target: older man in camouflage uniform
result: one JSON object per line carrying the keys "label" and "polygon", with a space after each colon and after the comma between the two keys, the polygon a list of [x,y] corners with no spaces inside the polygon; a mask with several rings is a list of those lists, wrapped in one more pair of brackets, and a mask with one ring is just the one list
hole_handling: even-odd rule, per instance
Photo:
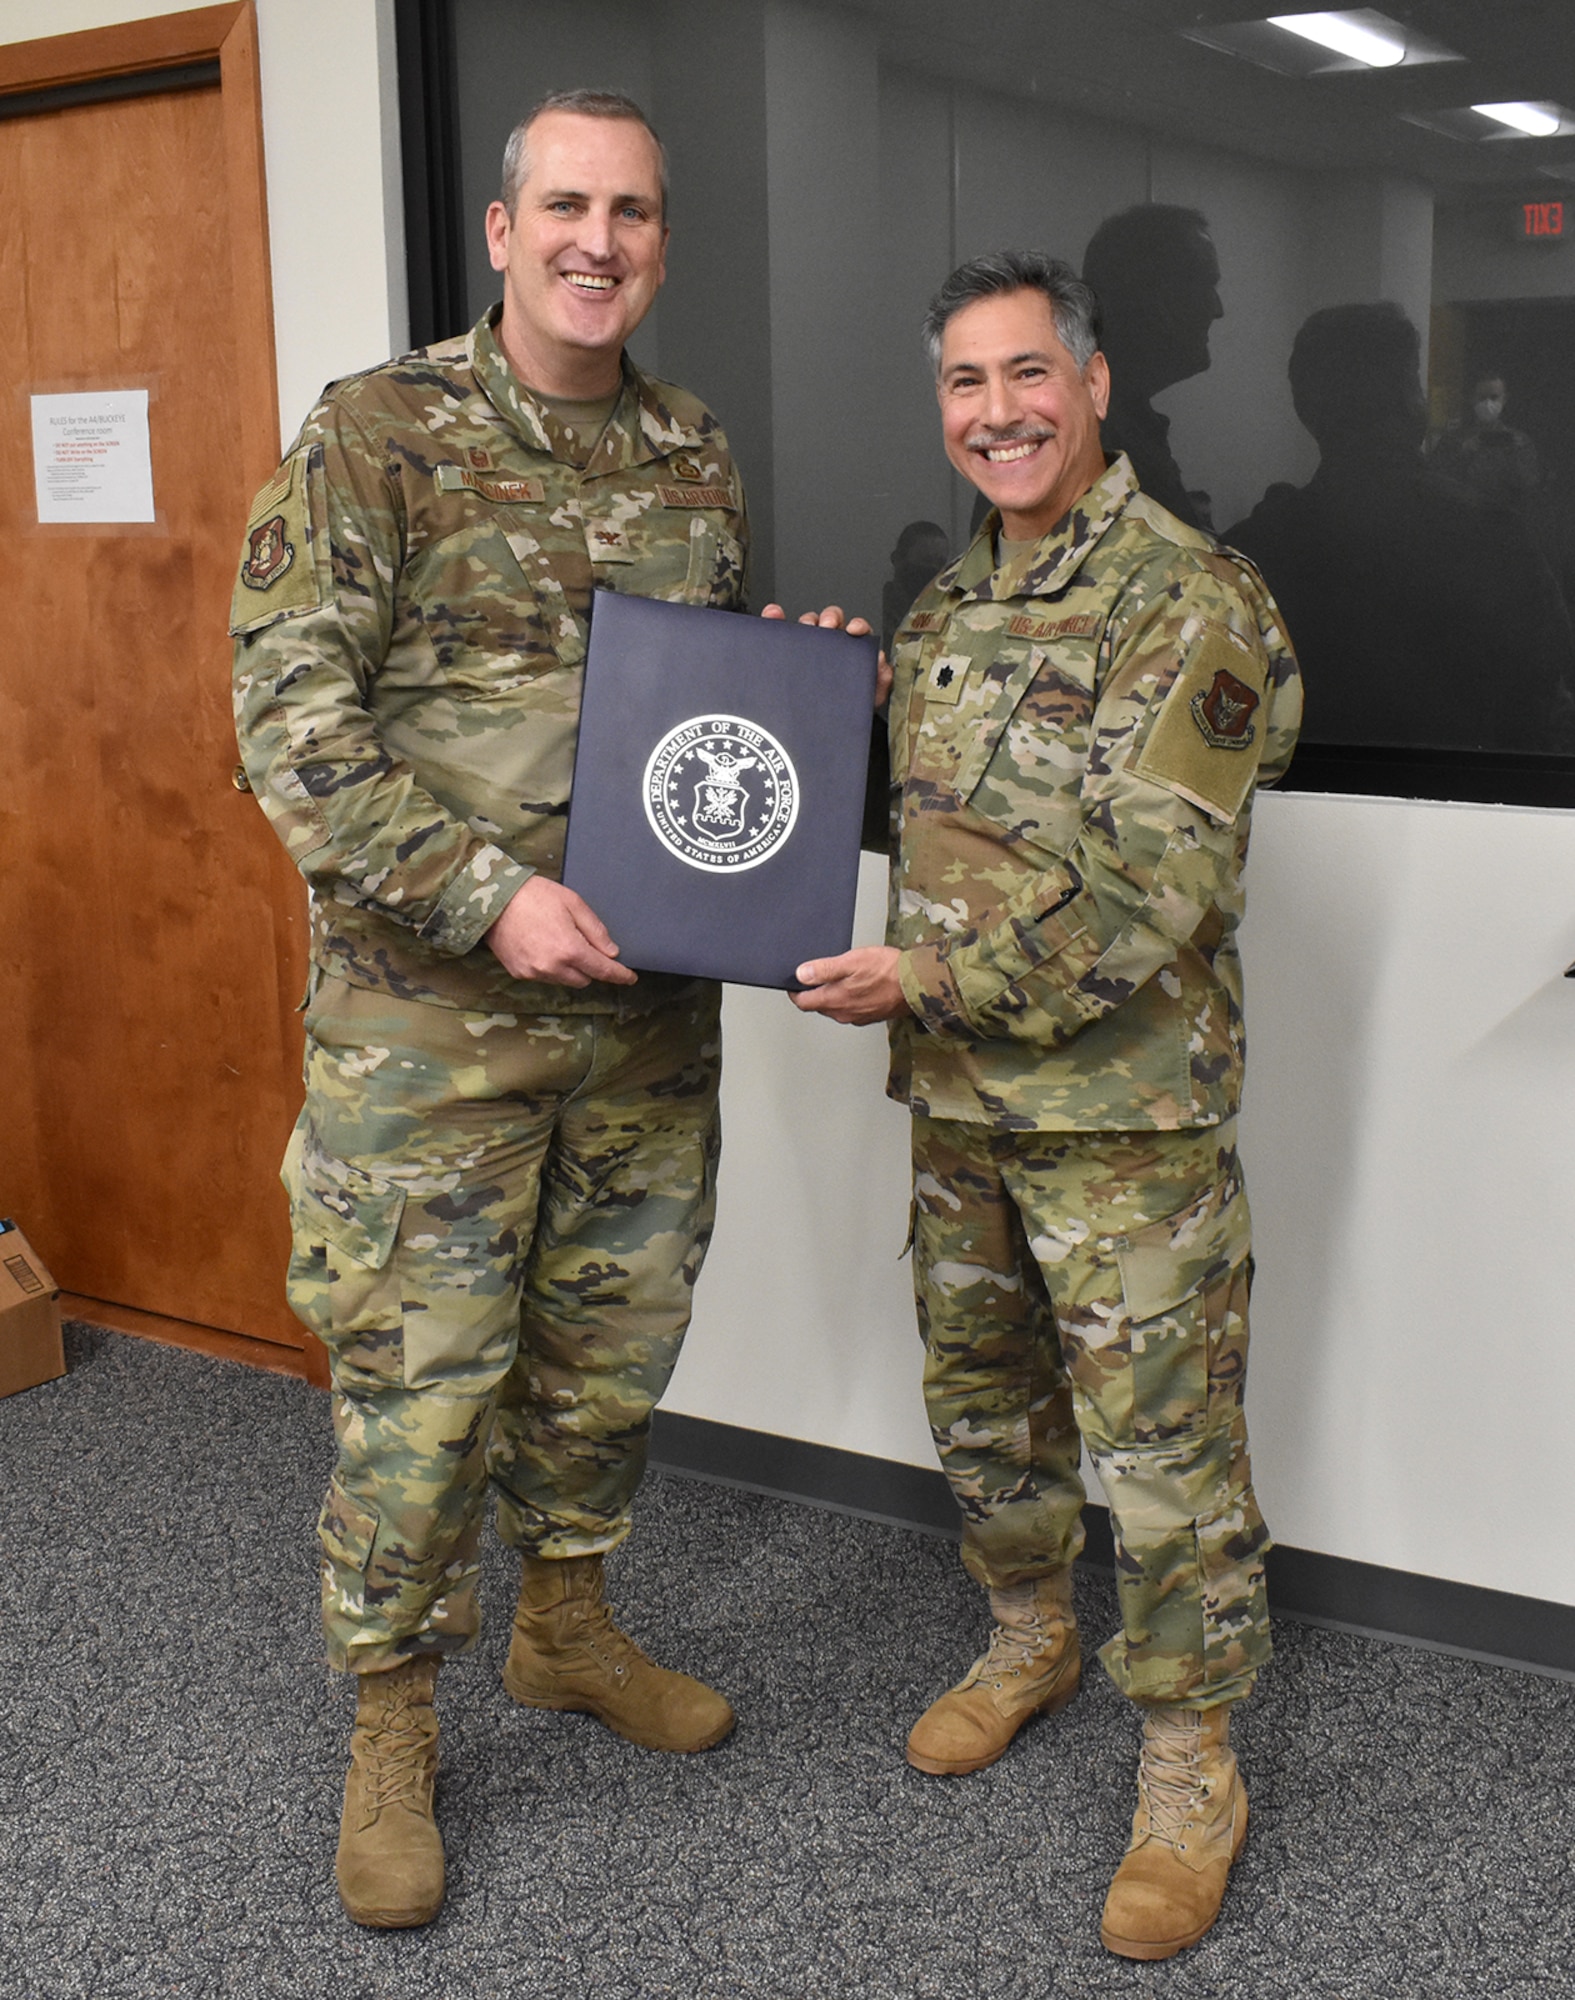
{"label": "older man in camouflage uniform", "polygon": [[1071,1699],[1081,1674],[1069,1570],[1081,1547],[1079,1447],[1086,1446],[1113,1511],[1122,1630],[1100,1657],[1145,1718],[1134,1835],[1104,1908],[1103,1942],[1129,1958],[1169,1957],[1209,1928],[1246,1829],[1246,1798],[1228,1742],[1228,1715],[1270,1653],[1262,1568],[1269,1539],[1252,1492],[1243,1410],[1251,1234],[1234,1139],[1243,1061],[1238,928],[1252,789],[1285,769],[1300,717],[1299,679],[1273,605],[1252,567],[1147,499],[1123,456],[1107,466],[1098,439],[1110,389],[1093,296],[1063,264],[1005,252],[961,267],[937,296],[927,323],[949,458],[995,505],[970,549],[935,580],[896,633],[891,733],[898,842],[889,945],[803,966],[799,1006],[843,1021],[893,1020],[891,1092],[914,1112],[915,1270],[930,1423],[964,1518],[963,1560],[989,1594],[997,1623],[987,1654],[917,1722],[907,1754],[921,1771],[958,1774],[993,1763],[1025,1721]]}
{"label": "older man in camouflage uniform", "polygon": [[307,1012],[307,1101],[285,1163],[295,1228],[290,1298],[332,1354],[338,1458],[321,1519],[324,1617],[330,1661],[360,1677],[337,1875],[350,1916],[377,1927],[427,1922],[443,1898],[443,1851],[432,1814],[437,1665],[475,1640],[479,1518],[490,1472],[504,1538],[523,1552],[524,1576],[504,1684],[516,1701],[592,1712],[634,1742],[679,1752],[708,1748],[733,1726],[728,1702],[697,1681],[655,1666],[612,1621],[602,1596],[601,1557],[626,1535],[652,1410],[674,1366],[711,1227],[717,1150],[718,992],[708,984],[629,972],[596,914],[559,882],[592,586],[702,605],[741,605],[746,533],[741,491],[719,423],[695,398],[643,375],[623,353],[662,280],[666,237],[663,153],[638,108],[622,98],[576,92],[546,101],[512,135],[487,237],[505,298],[471,333],[332,386],[254,507],[234,601],[238,733],[251,786],[311,886],[312,991]]}

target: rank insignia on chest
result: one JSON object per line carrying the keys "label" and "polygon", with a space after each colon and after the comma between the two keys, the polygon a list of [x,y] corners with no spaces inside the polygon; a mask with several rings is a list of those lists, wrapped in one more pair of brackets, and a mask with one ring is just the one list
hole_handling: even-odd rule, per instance
{"label": "rank insignia on chest", "polygon": [[970,664],[966,656],[941,655],[933,661],[924,679],[926,700],[932,703],[956,703],[966,682]]}
{"label": "rank insignia on chest", "polygon": [[593,561],[634,561],[634,553],[627,531],[615,523],[592,521],[584,524],[587,547]]}
{"label": "rank insignia on chest", "polygon": [[1259,696],[1249,685],[1226,669],[1216,669],[1211,688],[1192,697],[1190,707],[1197,726],[1212,748],[1241,751],[1255,740],[1256,730],[1251,718],[1259,703]]}
{"label": "rank insignia on chest", "polygon": [[275,514],[252,529],[248,536],[248,553],[241,570],[242,581],[253,590],[266,591],[291,568],[295,555],[294,545],[287,539],[285,520],[283,514]]}

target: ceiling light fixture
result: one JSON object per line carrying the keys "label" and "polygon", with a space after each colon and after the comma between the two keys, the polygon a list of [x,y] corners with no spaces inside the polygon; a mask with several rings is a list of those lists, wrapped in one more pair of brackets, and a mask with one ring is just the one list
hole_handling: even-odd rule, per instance
{"label": "ceiling light fixture", "polygon": [[1472,110],[1522,135],[1539,138],[1552,136],[1560,131],[1564,120],[1552,107],[1534,103],[1516,101],[1499,103],[1482,103],[1471,106]]}
{"label": "ceiling light fixture", "polygon": [[1406,55],[1405,43],[1368,25],[1359,18],[1337,12],[1316,12],[1267,17],[1271,25],[1371,68],[1388,68],[1402,63]]}

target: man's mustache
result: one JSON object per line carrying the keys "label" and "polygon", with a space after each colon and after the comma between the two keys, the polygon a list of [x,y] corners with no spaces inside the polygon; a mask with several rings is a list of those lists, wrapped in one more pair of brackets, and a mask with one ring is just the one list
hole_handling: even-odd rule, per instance
{"label": "man's mustache", "polygon": [[968,434],[965,443],[968,450],[981,451],[1018,442],[1037,442],[1056,437],[1054,426],[1018,423],[999,430],[982,428]]}

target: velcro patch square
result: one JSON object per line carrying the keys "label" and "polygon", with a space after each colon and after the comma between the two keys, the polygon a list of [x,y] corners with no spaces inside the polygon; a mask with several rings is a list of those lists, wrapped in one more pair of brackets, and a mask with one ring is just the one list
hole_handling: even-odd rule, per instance
{"label": "velcro patch square", "polygon": [[1261,704],[1266,683],[1263,657],[1221,627],[1212,625],[1186,655],[1134,768],[1137,775],[1169,789],[1226,825],[1235,820],[1251,790],[1262,752]]}
{"label": "velcro patch square", "polygon": [[323,596],[311,552],[302,457],[291,459],[253,501],[230,610],[230,631],[234,634],[255,630],[291,612],[318,608]]}
{"label": "velcro patch square", "polygon": [[966,655],[943,654],[933,659],[923,673],[921,683],[926,705],[956,704],[968,677],[970,662]]}

